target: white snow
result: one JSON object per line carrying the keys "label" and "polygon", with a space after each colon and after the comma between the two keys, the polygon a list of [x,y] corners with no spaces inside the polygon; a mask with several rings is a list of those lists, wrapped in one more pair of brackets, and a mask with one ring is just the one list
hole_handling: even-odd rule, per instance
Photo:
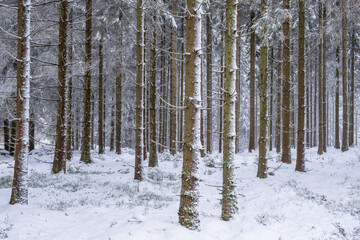
{"label": "white snow", "polygon": [[144,182],[133,181],[134,151],[125,148],[121,156],[110,153],[99,155],[92,151],[94,164],[84,164],[79,161],[80,153],[75,152],[73,161],[67,163],[68,173],[51,174],[52,151],[36,150],[29,155],[29,205],[9,205],[13,167],[13,161],[11,157],[0,156],[0,239],[23,240],[43,239],[62,240],[76,240],[157,239],[184,239],[188,240],[235,239],[250,240],[263,239],[360,239],[360,149],[354,148],[345,153],[328,147],[328,153],[318,157],[315,149],[306,150],[306,173],[294,172],[295,163],[289,165],[281,164],[273,151],[268,154],[272,157],[268,162],[269,172],[280,166],[275,172],[266,179],[256,179],[257,161],[257,153],[242,153],[235,156],[237,190],[239,210],[234,219],[228,222],[221,221],[220,187],[222,183],[221,154],[214,154],[201,160],[200,167],[200,200],[199,207],[201,231],[190,231],[178,224],[178,214],[182,159],[181,155],[172,156],[167,153],[159,155],[159,168],[144,168]]}

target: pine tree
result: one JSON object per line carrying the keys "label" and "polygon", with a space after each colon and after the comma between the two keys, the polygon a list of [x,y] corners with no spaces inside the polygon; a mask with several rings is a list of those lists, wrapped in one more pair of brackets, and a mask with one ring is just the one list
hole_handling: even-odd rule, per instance
{"label": "pine tree", "polygon": [[259,153],[258,166],[257,177],[262,178],[266,178],[266,172],[267,168],[266,163],[266,155],[267,151],[266,146],[267,140],[266,135],[267,137],[267,84],[268,86],[267,79],[268,74],[267,69],[268,48],[267,43],[267,29],[265,16],[267,11],[267,4],[266,0],[261,0],[261,12],[262,22],[261,45],[260,52],[261,50],[260,75],[260,118],[259,141]]}
{"label": "pine tree", "polygon": [[225,43],[225,71],[224,94],[224,125],[223,158],[223,175],[222,198],[222,219],[226,221],[230,220],[237,211],[237,200],[234,167],[235,155],[235,139],[236,135],[235,126],[235,118],[236,88],[236,54],[237,20],[237,0],[226,0],[226,20]]}
{"label": "pine tree", "polygon": [[57,173],[62,170],[66,171],[66,107],[66,87],[67,55],[67,48],[66,44],[67,38],[67,15],[68,1],[65,0],[60,2],[59,17],[59,27],[58,66],[58,100],[57,113],[56,136],[55,151],[52,169],[52,173]]}
{"label": "pine tree", "polygon": [[184,104],[185,108],[184,141],[182,179],[180,196],[179,219],[180,224],[190,229],[199,229],[199,223],[197,207],[199,200],[199,187],[198,178],[200,155],[200,130],[201,82],[201,56],[201,38],[202,28],[201,24],[202,12],[202,0],[187,0],[186,25],[186,57],[185,100]]}
{"label": "pine tree", "polygon": [[28,163],[29,123],[30,83],[31,76],[30,75],[30,40],[31,36],[30,31],[30,25],[31,23],[30,18],[31,0],[19,0],[17,9],[18,11],[18,21],[17,25],[18,27],[17,56],[17,110],[16,115],[18,120],[16,132],[16,147],[14,155],[15,164],[10,204],[28,204]]}
{"label": "pine tree", "polygon": [[91,55],[92,47],[92,0],[86,0],[86,14],[85,33],[86,37],[85,42],[85,66],[84,89],[84,109],[82,143],[81,156],[80,160],[85,163],[92,163],[90,152],[91,148],[93,145],[93,132],[94,127],[92,127],[92,123],[94,123],[92,116],[93,111],[92,106],[93,99],[92,95],[91,86],[91,75],[92,53]]}
{"label": "pine tree", "polygon": [[136,125],[135,148],[135,165],[134,180],[142,180],[143,176],[142,175],[143,167],[142,163],[143,159],[143,91],[144,85],[143,87],[144,59],[144,23],[143,4],[143,0],[137,0],[137,35],[136,39],[137,43],[137,57],[136,80]]}
{"label": "pine tree", "polygon": [[305,8],[303,0],[299,0],[299,33],[298,56],[298,113],[297,148],[297,153],[296,166],[295,170],[301,172],[305,171],[305,146],[304,142],[305,132],[304,126],[305,114],[305,100],[304,102],[305,94],[305,78],[304,74],[305,62]]}
{"label": "pine tree", "polygon": [[[290,80],[290,29],[289,16],[287,16],[283,23],[283,30],[284,38],[283,47],[283,63],[282,61],[283,67],[283,97],[282,108],[283,114],[282,143],[282,157],[281,159],[283,163],[291,163],[290,139],[290,130],[291,132],[290,123],[291,114],[290,103],[290,95],[291,91]],[[288,11],[290,8],[290,4],[289,0],[283,0],[283,8]]]}

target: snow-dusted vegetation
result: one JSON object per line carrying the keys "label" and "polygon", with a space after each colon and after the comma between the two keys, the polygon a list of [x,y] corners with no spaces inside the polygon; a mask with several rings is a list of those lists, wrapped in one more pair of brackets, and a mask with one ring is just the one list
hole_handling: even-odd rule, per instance
{"label": "snow-dusted vegetation", "polygon": [[269,163],[269,177],[264,180],[256,178],[257,160],[256,154],[240,153],[235,156],[236,178],[239,210],[231,222],[221,221],[221,186],[222,182],[221,155],[215,154],[204,157],[200,165],[200,201],[199,205],[200,231],[191,231],[180,226],[177,215],[179,202],[182,155],[172,156],[168,153],[159,155],[159,168],[144,168],[144,181],[134,181],[133,150],[124,149],[122,156],[111,153],[100,155],[93,153],[93,164],[87,165],[79,161],[80,155],[77,151],[69,164],[66,174],[51,174],[51,166],[53,155],[51,151],[39,150],[33,151],[29,158],[29,205],[25,206],[8,204],[11,188],[13,161],[11,157],[0,156],[0,239],[26,240],[41,239],[61,240],[66,239],[183,239],[242,239],[246,240],[261,239],[342,239],[353,240],[360,239],[360,149],[351,149],[347,154],[331,148],[324,156],[318,156],[315,149],[310,149],[306,155],[308,169],[306,173],[294,172],[294,165],[282,164],[279,157],[271,151]]}

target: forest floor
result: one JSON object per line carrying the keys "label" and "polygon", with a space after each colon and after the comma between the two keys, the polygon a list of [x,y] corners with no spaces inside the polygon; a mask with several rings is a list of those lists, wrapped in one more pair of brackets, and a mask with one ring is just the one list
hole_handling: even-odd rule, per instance
{"label": "forest floor", "polygon": [[68,163],[68,170],[66,174],[51,174],[52,151],[36,150],[31,153],[29,167],[29,206],[9,205],[13,170],[13,161],[11,157],[0,156],[0,239],[25,240],[100,240],[147,239],[186,240],[239,239],[243,240],[272,239],[276,240],[315,239],[321,240],[328,239],[360,239],[360,148],[354,148],[344,153],[329,147],[326,154],[318,156],[315,149],[306,150],[306,173],[294,172],[295,164],[281,164],[275,152],[270,152],[268,166],[271,173],[267,179],[256,179],[257,163],[257,152],[251,153],[244,152],[236,155],[236,170],[239,213],[228,223],[221,220],[221,196],[220,187],[222,183],[221,154],[215,154],[202,158],[200,170],[200,200],[199,209],[201,225],[201,231],[189,231],[178,224],[178,212],[182,161],[181,155],[171,156],[167,153],[159,155],[159,168],[145,168],[145,178],[141,183],[133,180],[134,155],[132,150],[124,149],[122,156],[111,153],[100,155],[92,153],[94,163],[87,165],[79,162],[80,154],[76,152],[72,161]]}

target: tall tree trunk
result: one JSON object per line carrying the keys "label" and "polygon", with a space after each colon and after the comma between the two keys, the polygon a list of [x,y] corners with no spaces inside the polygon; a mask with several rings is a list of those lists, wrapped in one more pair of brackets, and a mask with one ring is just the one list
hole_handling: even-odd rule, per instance
{"label": "tall tree trunk", "polygon": [[[183,107],[184,105],[184,69],[185,65],[184,63],[185,57],[184,59],[185,43],[185,39],[184,41],[185,35],[185,29],[184,18],[181,18],[182,24],[181,23],[182,29],[182,38],[183,38],[181,46],[182,52],[181,57],[182,61],[181,61],[180,80],[180,106]],[[179,149],[183,150],[183,133],[184,115],[184,111],[182,108],[180,111],[180,117],[179,126],[180,130],[179,135]]]}
{"label": "tall tree trunk", "polygon": [[68,48],[68,61],[71,65],[67,68],[68,70],[68,79],[67,88],[66,113],[67,117],[66,132],[66,160],[70,161],[72,157],[72,137],[73,139],[72,128],[73,117],[72,110],[72,97],[73,85],[72,81],[73,79],[72,75],[73,73],[72,71],[73,57],[73,10],[72,7],[69,14],[69,37],[70,45]]}
{"label": "tall tree trunk", "polygon": [[319,155],[323,154],[323,144],[324,146],[323,139],[324,141],[323,134],[323,110],[324,112],[323,105],[323,93],[322,72],[323,71],[322,64],[323,50],[322,45],[323,37],[322,33],[323,29],[322,18],[322,0],[319,0],[319,43],[318,70],[318,110],[319,108],[318,115],[318,133],[319,137],[318,146],[318,153]]}
{"label": "tall tree trunk", "polygon": [[354,144],[354,106],[355,86],[355,30],[353,25],[351,40],[351,74],[350,93],[350,100],[349,119],[349,145],[351,148]]}
{"label": "tall tree trunk", "polygon": [[122,111],[122,101],[121,97],[122,93],[122,77],[121,68],[118,76],[117,75],[116,82],[116,125],[115,148],[116,154],[121,154],[121,139]]}
{"label": "tall tree trunk", "polygon": [[62,170],[66,171],[66,86],[66,75],[67,63],[66,65],[67,57],[67,48],[66,44],[67,38],[67,15],[68,1],[64,0],[65,1],[60,2],[59,17],[59,35],[58,58],[58,100],[57,113],[56,136],[55,150],[52,169],[52,173],[57,173]]}
{"label": "tall tree trunk", "polygon": [[343,0],[342,7],[342,72],[343,94],[343,128],[342,145],[341,149],[343,152],[348,150],[349,147],[348,142],[348,95],[347,90],[348,92],[347,71],[347,30],[348,4],[348,0]]}
{"label": "tall tree trunk", "polygon": [[111,106],[111,124],[110,122],[111,127],[110,142],[110,151],[114,151],[115,147],[115,110],[116,112],[115,107],[115,105],[113,102],[114,101],[112,97],[112,103],[113,103]]}
{"label": "tall tree trunk", "polygon": [[213,132],[212,123],[212,91],[213,93],[212,84],[212,48],[213,50],[212,41],[212,26],[210,14],[206,15],[206,20],[207,42],[207,59],[206,61],[207,65],[206,69],[207,69],[207,101],[207,138],[206,136],[207,142],[207,148],[206,152],[209,154],[213,153],[212,152],[212,130]]}
{"label": "tall tree trunk", "polygon": [[104,100],[103,79],[103,38],[102,34],[100,38],[99,51],[99,80],[98,91],[99,89],[98,98],[98,148],[99,154],[104,154],[104,148],[103,129],[104,123],[103,119],[104,115]]}
{"label": "tall tree trunk", "polygon": [[325,0],[323,7],[323,28],[322,35],[323,33],[322,41],[323,52],[322,50],[323,56],[323,61],[322,65],[323,69],[322,74],[322,102],[323,100],[322,115],[323,113],[322,121],[323,129],[322,127],[323,143],[323,151],[326,152],[327,148],[327,139],[328,141],[327,134],[327,82],[326,70],[327,55],[327,51],[326,53],[327,47],[326,33],[327,29],[327,21],[326,16],[327,18],[326,7],[326,2]]}
{"label": "tall tree trunk", "polygon": [[[156,42],[157,36],[156,30],[157,16],[156,11],[153,16],[153,31],[152,42],[150,52],[150,71],[149,94],[149,136],[150,140],[149,147],[149,167],[154,167],[158,165],[157,151],[156,142],[157,144],[156,121],[156,59],[156,46],[157,40]],[[155,4],[157,0],[154,0]]]}
{"label": "tall tree trunk", "polygon": [[[283,116],[283,121],[282,136],[283,134],[282,143],[282,156],[281,160],[285,163],[291,163],[290,139],[290,130],[291,132],[290,123],[291,114],[290,103],[290,95],[291,91],[290,86],[290,27],[289,18],[287,17],[283,23],[283,32],[284,36],[283,49],[283,78],[284,76],[283,83],[283,100],[282,104]],[[283,8],[289,12],[290,6],[289,0],[283,0]]]}
{"label": "tall tree trunk", "polygon": [[11,156],[14,156],[15,149],[16,143],[16,135],[17,129],[16,131],[17,126],[17,122],[16,120],[12,120],[11,122],[10,131],[10,145],[9,152]]}
{"label": "tall tree trunk", "polygon": [[9,151],[10,147],[10,142],[9,125],[9,121],[8,119],[4,119],[4,124],[3,128],[4,132],[4,147],[6,151]]}
{"label": "tall tree trunk", "polygon": [[270,118],[269,121],[269,151],[272,151],[273,143],[273,83],[274,73],[273,65],[274,53],[273,48],[271,48],[270,67],[270,97],[269,104],[270,108],[269,113]]}
{"label": "tall tree trunk", "polygon": [[303,0],[299,0],[299,34],[298,57],[298,116],[297,139],[297,153],[296,166],[295,171],[305,172],[305,146],[304,142],[305,134],[304,124],[305,118],[305,100],[304,102],[305,94],[305,78],[304,74],[305,62],[305,6]]}
{"label": "tall tree trunk", "polygon": [[[267,43],[267,35],[266,37],[267,32],[266,21],[262,27],[261,47],[260,49],[261,53],[260,72],[260,116],[259,143],[259,153],[258,166],[257,177],[262,178],[266,178],[266,172],[267,168],[266,163],[266,155],[267,151],[266,147],[267,141],[266,136],[267,138],[267,100],[267,74],[268,76],[267,67],[268,48]],[[265,18],[267,10],[266,0],[261,0],[261,12],[262,18]]]}
{"label": "tall tree trunk", "polygon": [[136,83],[136,132],[135,141],[136,139],[135,146],[135,165],[134,180],[142,180],[143,176],[142,177],[143,167],[142,163],[143,159],[143,86],[144,55],[144,46],[143,48],[144,40],[144,23],[143,4],[143,0],[137,0],[137,39],[136,37],[137,43],[137,56]]}
{"label": "tall tree trunk", "polygon": [[222,198],[222,219],[226,221],[230,220],[237,211],[237,200],[234,167],[235,155],[235,139],[236,135],[235,126],[235,118],[236,88],[236,52],[237,18],[237,0],[226,0],[226,20],[225,43],[225,71],[224,94],[224,132],[223,155],[223,175]]}
{"label": "tall tree trunk", "polygon": [[[176,55],[177,47],[177,29],[175,25],[173,24],[171,31],[171,85],[170,94],[171,100],[170,102],[172,106],[176,106],[176,99],[177,99],[176,95],[177,77],[177,53]],[[176,129],[177,131],[176,121],[177,109],[171,106],[170,111],[170,152],[173,156],[176,152],[176,146],[177,148],[176,139]],[[177,11],[176,7],[177,1],[173,1],[172,12],[173,12],[173,16],[175,19],[176,22],[176,17]]]}
{"label": "tall tree trunk", "polygon": [[241,57],[241,49],[240,45],[241,37],[239,32],[240,30],[240,15],[239,8],[241,7],[238,7],[237,20],[237,29],[238,33],[236,37],[236,68],[237,66],[236,75],[236,87],[237,97],[235,107],[235,130],[236,134],[235,143],[235,153],[238,153],[240,149],[240,106],[241,102],[240,91],[240,77]]}
{"label": "tall tree trunk", "polygon": [[253,9],[250,14],[250,32],[251,30],[250,37],[250,121],[249,148],[249,152],[256,149],[255,148],[255,123],[256,125],[255,118],[255,66],[256,48],[255,35],[254,20],[255,16],[255,12]]}
{"label": "tall tree trunk", "polygon": [[280,154],[281,148],[281,128],[282,104],[282,54],[282,43],[280,40],[278,45],[278,49],[277,62],[278,60],[277,69],[277,85],[276,89],[277,93],[277,97],[276,102],[277,100],[276,111],[276,117],[277,115],[276,122],[276,130],[275,128],[276,134],[276,152]]}
{"label": "tall tree trunk", "polygon": [[[223,96],[224,78],[224,70],[223,65],[224,63],[223,56],[221,53],[220,60],[221,58],[220,63],[221,66],[220,71],[221,71],[220,76],[220,81],[219,89],[220,95],[219,106],[219,153],[222,153],[223,139],[223,104],[224,100]],[[221,38],[221,43],[223,43],[223,38]]]}
{"label": "tall tree trunk", "polygon": [[336,63],[337,61],[336,70],[336,83],[335,102],[335,143],[334,147],[337,149],[340,149],[340,140],[339,131],[340,133],[339,126],[340,126],[339,115],[340,95],[340,52],[340,48],[338,45],[336,48]]}
{"label": "tall tree trunk", "polygon": [[95,97],[93,92],[91,95],[91,119],[90,128],[91,133],[90,140],[90,144],[91,150],[94,150],[95,148],[95,143],[94,145],[95,137],[94,139],[95,126],[94,128],[95,122]]}
{"label": "tall tree trunk", "polygon": [[30,35],[30,16],[31,0],[18,0],[18,26],[17,57],[17,111],[16,115],[18,120],[16,134],[16,147],[14,157],[15,162],[12,189],[10,201],[10,204],[28,204],[28,164],[29,122],[30,92]]}
{"label": "tall tree trunk", "polygon": [[35,149],[35,122],[33,118],[34,118],[33,114],[31,114],[29,124],[29,152],[30,152]]}
{"label": "tall tree trunk", "polygon": [[186,71],[185,86],[186,90],[185,95],[185,114],[183,162],[182,178],[179,213],[179,221],[181,225],[191,229],[199,229],[199,223],[197,207],[199,202],[199,185],[198,181],[200,154],[200,129],[201,81],[201,59],[200,55],[202,26],[201,27],[202,0],[187,0],[186,25]]}
{"label": "tall tree trunk", "polygon": [[91,128],[91,115],[93,114],[91,111],[91,100],[92,96],[91,85],[91,72],[92,56],[91,52],[92,48],[92,0],[86,0],[86,26],[85,33],[86,37],[85,44],[85,66],[84,89],[84,109],[83,126],[82,143],[81,156],[80,161],[86,163],[90,163],[92,162],[90,154],[91,146],[90,147]]}

